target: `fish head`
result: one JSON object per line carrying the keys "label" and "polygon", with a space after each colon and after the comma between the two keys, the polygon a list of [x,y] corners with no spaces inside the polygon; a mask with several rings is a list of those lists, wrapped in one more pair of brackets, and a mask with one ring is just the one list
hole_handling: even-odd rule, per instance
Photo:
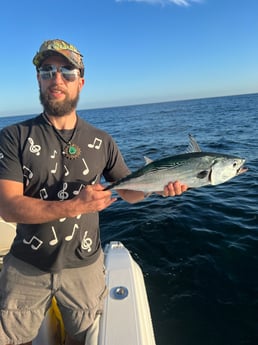
{"label": "fish head", "polygon": [[214,160],[211,169],[209,178],[210,180],[211,185],[217,185],[225,182],[238,175],[247,171],[247,170],[248,169],[243,167],[245,161],[246,160],[241,158],[232,156],[223,156],[215,158]]}

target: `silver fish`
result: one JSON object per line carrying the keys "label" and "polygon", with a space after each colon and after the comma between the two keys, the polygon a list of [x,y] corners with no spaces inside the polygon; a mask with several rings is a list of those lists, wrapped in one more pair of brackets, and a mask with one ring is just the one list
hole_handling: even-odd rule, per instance
{"label": "silver fish", "polygon": [[169,182],[180,181],[180,183],[185,184],[190,188],[196,188],[208,185],[216,185],[221,184],[242,173],[246,172],[248,168],[244,168],[245,159],[229,155],[216,153],[202,152],[199,146],[193,137],[189,135],[190,142],[186,153],[152,161],[145,157],[147,165],[106,187],[105,190],[122,189],[141,191],[146,193],[157,192],[162,192],[164,188]]}

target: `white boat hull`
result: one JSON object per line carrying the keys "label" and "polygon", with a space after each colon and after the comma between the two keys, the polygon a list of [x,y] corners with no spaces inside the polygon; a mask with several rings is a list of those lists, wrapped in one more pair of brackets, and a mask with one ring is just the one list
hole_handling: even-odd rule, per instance
{"label": "white boat hull", "polygon": [[128,250],[119,242],[112,242],[105,247],[105,260],[107,285],[109,289],[109,293],[105,303],[104,311],[100,321],[99,340],[98,345],[155,345],[155,342],[146,291],[142,272],[139,266],[133,259]]}

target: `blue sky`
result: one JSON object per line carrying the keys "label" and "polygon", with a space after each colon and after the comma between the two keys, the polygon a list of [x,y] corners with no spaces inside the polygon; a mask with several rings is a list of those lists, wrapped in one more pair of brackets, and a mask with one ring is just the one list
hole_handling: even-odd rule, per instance
{"label": "blue sky", "polygon": [[2,67],[0,86],[1,97],[0,116],[27,114],[33,114],[41,111],[38,94],[38,87],[32,59],[44,39],[61,38],[75,45],[83,53],[86,70],[86,83],[80,98],[79,109],[134,104],[148,103],[186,99],[258,92],[258,0],[95,0],[46,0],[42,2],[25,0],[2,0],[1,5],[0,38],[1,46],[0,62]]}

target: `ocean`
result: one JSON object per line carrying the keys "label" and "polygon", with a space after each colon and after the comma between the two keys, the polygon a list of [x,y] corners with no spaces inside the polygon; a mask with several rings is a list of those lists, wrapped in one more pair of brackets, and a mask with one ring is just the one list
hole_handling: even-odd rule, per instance
{"label": "ocean", "polygon": [[[109,208],[100,213],[102,246],[113,240],[123,242],[143,270],[151,311],[155,336],[157,345],[258,345],[258,147],[258,94],[243,95],[200,99],[140,105],[78,111],[79,115],[94,125],[103,129],[110,133],[118,144],[128,165],[132,171],[144,165],[144,156],[155,159],[185,152],[188,145],[188,134],[191,133],[204,151],[232,154],[245,158],[248,171],[221,185],[189,190],[181,196],[166,198],[154,195],[137,204],[131,205],[120,199]],[[1,117],[0,127],[20,121],[33,115]]]}

